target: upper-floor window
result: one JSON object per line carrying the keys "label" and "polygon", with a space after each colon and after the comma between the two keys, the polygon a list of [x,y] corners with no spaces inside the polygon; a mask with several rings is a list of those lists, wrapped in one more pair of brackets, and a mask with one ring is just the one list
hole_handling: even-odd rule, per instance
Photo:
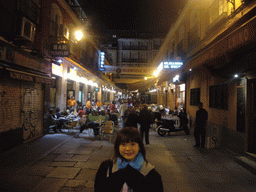
{"label": "upper-floor window", "polygon": [[221,18],[220,16],[225,17],[227,16],[227,8],[228,10],[227,1],[225,0],[214,0],[212,4],[209,8],[207,12],[208,12],[209,16],[209,20],[208,24],[210,25],[218,22]]}
{"label": "upper-floor window", "polygon": [[59,29],[60,24],[62,24],[62,15],[60,9],[56,4],[52,4],[51,7],[51,20],[50,35],[55,36],[53,37],[57,37]]}
{"label": "upper-floor window", "polygon": [[199,23],[199,19],[198,14],[195,10],[191,12],[190,19],[190,29],[191,29],[196,25]]}
{"label": "upper-floor window", "polygon": [[180,28],[179,33],[179,42],[181,42],[185,37],[185,28],[183,24]]}
{"label": "upper-floor window", "polygon": [[153,49],[159,49],[161,45],[161,44],[160,40],[154,40],[153,43]]}

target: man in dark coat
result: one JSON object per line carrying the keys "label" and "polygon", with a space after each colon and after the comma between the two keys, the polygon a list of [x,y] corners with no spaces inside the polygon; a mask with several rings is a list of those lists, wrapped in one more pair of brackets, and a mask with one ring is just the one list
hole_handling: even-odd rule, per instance
{"label": "man in dark coat", "polygon": [[208,112],[204,109],[203,108],[203,103],[201,102],[199,102],[198,106],[199,110],[197,110],[196,115],[196,119],[194,124],[195,128],[194,133],[195,141],[196,143],[194,147],[199,147],[204,148],[205,146],[206,129],[206,125],[208,118]]}
{"label": "man in dark coat", "polygon": [[133,127],[138,128],[137,124],[139,123],[139,117],[136,112],[136,110],[133,106],[133,108],[131,108],[130,113],[128,115],[127,119],[125,123],[125,127]]}
{"label": "man in dark coat", "polygon": [[143,141],[143,136],[145,132],[145,140],[146,144],[149,144],[149,132],[151,120],[151,116],[150,111],[149,111],[147,106],[145,104],[142,110],[141,110],[139,114],[140,124],[140,131],[142,139]]}

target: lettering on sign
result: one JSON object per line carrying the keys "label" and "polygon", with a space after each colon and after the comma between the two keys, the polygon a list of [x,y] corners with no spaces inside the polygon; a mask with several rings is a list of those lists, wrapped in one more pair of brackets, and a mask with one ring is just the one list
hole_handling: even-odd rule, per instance
{"label": "lettering on sign", "polygon": [[214,54],[212,53],[214,53],[214,49],[212,49],[210,50],[202,55],[203,56],[199,57],[191,62],[192,65],[198,65],[202,64],[208,60],[212,59],[214,58]]}
{"label": "lettering on sign", "polygon": [[53,43],[52,48],[50,52],[51,56],[56,57],[68,57],[70,54],[70,48],[69,44],[54,44]]}
{"label": "lettering on sign", "polygon": [[246,28],[241,31],[235,34],[228,39],[228,49],[233,49],[244,44],[245,42],[249,40],[249,30]]}
{"label": "lettering on sign", "polygon": [[41,83],[45,83],[45,80],[44,79],[39,77],[35,77],[35,82]]}
{"label": "lettering on sign", "polygon": [[56,57],[68,57],[69,55],[69,51],[51,51],[51,56]]}
{"label": "lettering on sign", "polygon": [[107,73],[127,73],[125,74],[133,73],[145,75],[152,74],[155,69],[154,67],[121,67],[105,65],[105,69],[104,72]]}
{"label": "lettering on sign", "polygon": [[10,72],[10,77],[11,77],[15,79],[27,81],[31,81],[32,82],[33,81],[33,77],[31,76],[18,73]]}
{"label": "lettering on sign", "polygon": [[56,45],[53,45],[53,50],[68,50],[68,45],[66,44],[60,44]]}

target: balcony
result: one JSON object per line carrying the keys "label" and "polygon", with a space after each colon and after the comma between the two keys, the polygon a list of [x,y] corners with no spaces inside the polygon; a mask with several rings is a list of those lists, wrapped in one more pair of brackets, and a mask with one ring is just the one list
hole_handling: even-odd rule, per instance
{"label": "balcony", "polygon": [[122,62],[126,63],[124,62],[129,63],[146,63],[149,61],[146,59],[140,59],[134,58],[130,58],[128,59],[124,58],[123,57]]}
{"label": "balcony", "polygon": [[209,36],[215,32],[219,29],[221,28],[221,24],[223,24],[225,22],[228,15],[227,16],[227,12],[224,12],[216,18],[213,22],[206,27],[206,35]]}
{"label": "balcony", "polygon": [[188,34],[188,49],[191,50],[197,45],[199,44],[200,40],[199,33],[198,35],[199,24],[197,23],[190,31]]}
{"label": "balcony", "polygon": [[185,49],[184,45],[185,41],[184,39],[180,41],[177,46],[177,56],[182,57],[180,58],[185,59],[187,53],[186,52],[184,49]]}
{"label": "balcony", "polygon": [[122,46],[122,50],[148,50],[148,47],[146,46]]}
{"label": "balcony", "polygon": [[75,2],[77,1],[71,0],[65,0],[71,8],[77,17],[79,18],[81,22],[86,22],[87,20],[87,19],[86,15],[81,7],[78,3]]}
{"label": "balcony", "polygon": [[21,9],[22,13],[26,15],[31,21],[37,24],[39,24],[39,20],[40,10],[39,6],[36,4],[31,0],[22,0],[21,3]]}

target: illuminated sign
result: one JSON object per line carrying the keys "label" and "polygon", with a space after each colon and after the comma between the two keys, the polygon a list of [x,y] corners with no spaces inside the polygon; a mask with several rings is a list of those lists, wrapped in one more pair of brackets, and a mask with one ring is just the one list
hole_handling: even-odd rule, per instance
{"label": "illuminated sign", "polygon": [[80,81],[78,80],[77,71],[75,69],[71,68],[69,69],[69,73],[67,73],[67,79],[69,79],[75,81]]}
{"label": "illuminated sign", "polygon": [[162,64],[164,69],[176,69],[182,66],[184,64],[181,62],[162,62],[161,64],[160,62],[160,66]]}
{"label": "illuminated sign", "polygon": [[100,52],[100,70],[106,70],[104,68],[105,54],[104,52]]}
{"label": "illuminated sign", "polygon": [[63,65],[61,64],[59,65],[52,63],[52,74],[62,77],[63,77]]}

